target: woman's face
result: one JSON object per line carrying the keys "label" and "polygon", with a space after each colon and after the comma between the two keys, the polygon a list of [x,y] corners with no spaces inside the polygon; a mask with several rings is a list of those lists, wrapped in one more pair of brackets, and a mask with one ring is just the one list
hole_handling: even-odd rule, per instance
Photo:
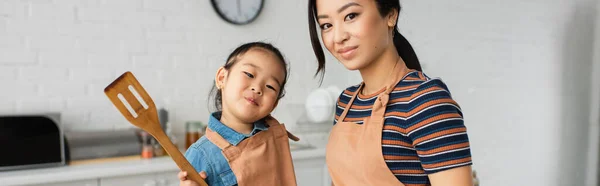
{"label": "woman's face", "polygon": [[372,62],[378,59],[388,47],[393,47],[392,29],[395,25],[396,17],[390,15],[382,17],[374,0],[316,0],[316,9],[317,19],[321,32],[322,41],[329,52],[335,57],[349,70],[356,70],[361,69],[367,66]]}

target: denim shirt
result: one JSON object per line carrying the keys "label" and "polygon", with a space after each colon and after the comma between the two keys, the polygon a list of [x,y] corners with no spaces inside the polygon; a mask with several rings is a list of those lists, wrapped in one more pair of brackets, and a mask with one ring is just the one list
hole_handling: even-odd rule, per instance
{"label": "denim shirt", "polygon": [[[186,158],[199,174],[203,170],[207,173],[206,181],[209,186],[230,186],[237,185],[237,180],[222,152],[216,145],[203,136],[188,148],[185,154]],[[243,140],[259,132],[267,129],[264,120],[260,120],[254,123],[254,128],[250,134],[241,134],[228,127],[219,121],[221,117],[221,112],[215,112],[210,115],[208,126],[211,130],[217,133],[234,146],[238,145]]]}

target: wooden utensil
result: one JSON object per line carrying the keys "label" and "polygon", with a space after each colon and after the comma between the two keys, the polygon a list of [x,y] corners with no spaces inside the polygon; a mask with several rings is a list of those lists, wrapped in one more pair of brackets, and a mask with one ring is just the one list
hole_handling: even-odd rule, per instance
{"label": "wooden utensil", "polygon": [[207,186],[206,182],[201,177],[170,140],[161,127],[158,120],[157,110],[153,101],[145,90],[131,72],[127,71],[119,77],[104,89],[106,95],[126,119],[132,124],[142,129],[152,135],[168,153],[180,169],[188,173],[187,177],[203,186]]}

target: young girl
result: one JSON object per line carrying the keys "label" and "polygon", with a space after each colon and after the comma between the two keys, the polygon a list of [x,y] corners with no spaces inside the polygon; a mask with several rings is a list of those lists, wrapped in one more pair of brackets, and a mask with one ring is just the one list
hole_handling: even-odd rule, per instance
{"label": "young girl", "polygon": [[396,26],[400,9],[399,0],[309,0],[309,28],[313,48],[318,60],[318,68],[317,73],[322,72],[325,66],[325,59],[319,39],[318,31],[321,35],[321,40],[326,49],[349,70],[358,70],[364,81],[358,85],[349,87],[339,96],[335,118],[335,124],[330,133],[326,154],[326,160],[333,183],[338,186],[353,185],[371,185],[384,186],[399,185],[422,186],[428,185],[441,186],[472,186],[470,147],[460,108],[452,98],[446,85],[439,79],[431,79],[423,73],[417,57],[409,42],[399,33]]}
{"label": "young girl", "polygon": [[[206,135],[189,147],[185,155],[188,160],[207,182],[211,186],[252,185],[296,185],[295,176],[288,141],[288,136],[294,140],[299,140],[288,133],[283,125],[279,123],[269,115],[278,104],[278,100],[284,96],[284,89],[287,79],[287,65],[280,51],[270,44],[259,42],[254,42],[242,45],[233,51],[229,56],[224,66],[218,69],[212,93],[216,90],[215,105],[218,111],[211,114],[208,123]],[[187,172],[179,172],[180,185],[198,185],[186,178]]]}

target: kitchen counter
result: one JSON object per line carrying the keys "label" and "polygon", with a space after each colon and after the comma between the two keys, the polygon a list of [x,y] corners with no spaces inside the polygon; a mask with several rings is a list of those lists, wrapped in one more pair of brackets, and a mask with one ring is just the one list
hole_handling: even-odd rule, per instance
{"label": "kitchen counter", "polygon": [[[129,158],[122,160],[107,161],[100,163],[90,163],[62,166],[63,167],[44,168],[12,171],[0,172],[0,185],[15,185],[38,184],[73,181],[78,180],[95,179],[100,178],[144,174],[156,172],[173,171],[178,171],[179,169],[171,158],[167,156],[150,159]],[[306,159],[315,159],[317,158],[324,159],[325,155],[325,149],[320,147],[315,148],[294,149],[291,153],[295,162]]]}

